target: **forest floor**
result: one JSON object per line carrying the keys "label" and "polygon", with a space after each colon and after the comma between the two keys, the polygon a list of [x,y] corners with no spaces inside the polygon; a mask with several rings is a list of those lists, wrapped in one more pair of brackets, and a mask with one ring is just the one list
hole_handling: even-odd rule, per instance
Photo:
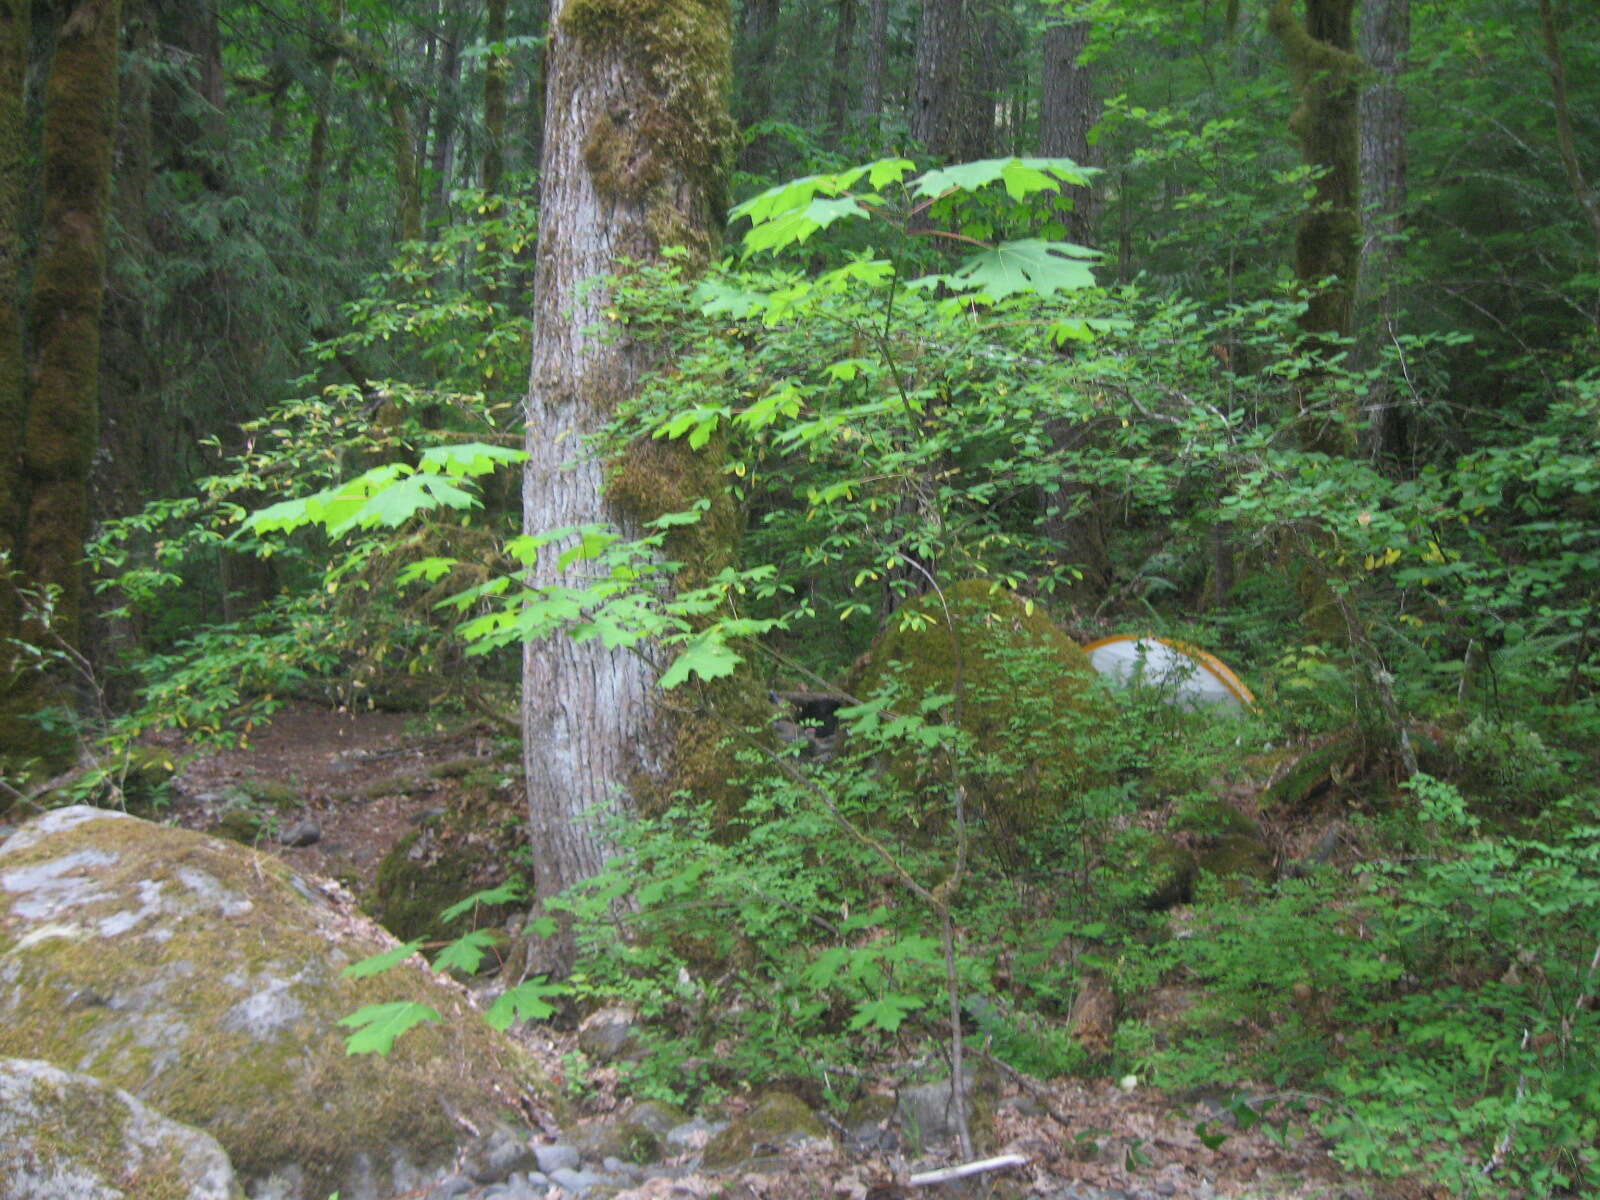
{"label": "forest floor", "polygon": [[[1227,1106],[1229,1094],[1173,1096],[1142,1085],[1125,1088],[1115,1079],[1068,1078],[1047,1082],[1009,1080],[997,1115],[998,1153],[1021,1153],[1028,1165],[932,1188],[906,1188],[906,1174],[954,1163],[953,1146],[909,1160],[897,1155],[796,1151],[732,1173],[694,1173],[692,1156],[672,1180],[654,1179],[628,1196],[641,1200],[697,1200],[717,1194],[737,1200],[795,1200],[830,1195],[851,1200],[893,1200],[918,1194],[1033,1196],[1070,1200],[1430,1200],[1440,1193],[1402,1181],[1363,1179],[1341,1169],[1306,1122],[1265,1120],[1242,1130]],[[379,712],[337,712],[297,703],[251,734],[248,746],[198,755],[180,772],[169,819],[202,830],[215,820],[217,795],[266,782],[293,789],[299,804],[279,807],[281,828],[314,819],[321,836],[311,844],[293,848],[264,837],[260,848],[279,854],[298,869],[339,879],[360,895],[389,849],[431,813],[445,808],[458,781],[440,766],[468,759],[492,760],[498,743],[482,726],[447,725],[414,715]],[[543,1025],[527,1030],[525,1040],[555,1078],[563,1078],[576,1046],[575,1032]],[[617,1071],[605,1066],[573,1090],[581,1117],[601,1117],[620,1104]],[[1290,1111],[1297,1100],[1263,1087],[1250,1096],[1251,1104],[1276,1112]]]}

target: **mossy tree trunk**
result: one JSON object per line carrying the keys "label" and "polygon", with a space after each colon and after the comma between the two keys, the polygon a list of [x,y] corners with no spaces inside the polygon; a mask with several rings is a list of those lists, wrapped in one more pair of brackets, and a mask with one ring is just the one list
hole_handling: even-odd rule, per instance
{"label": "mossy tree trunk", "polygon": [[[1303,20],[1294,17],[1291,0],[1274,0],[1268,24],[1286,51],[1298,103],[1289,125],[1299,140],[1305,162],[1318,170],[1311,205],[1301,216],[1296,235],[1296,271],[1301,283],[1314,291],[1300,322],[1318,356],[1332,356],[1352,335],[1361,250],[1359,117],[1362,61],[1354,51],[1354,16],[1358,0],[1305,0]],[[1359,674],[1363,719],[1371,736],[1406,777],[1416,772],[1416,762],[1388,670],[1368,634],[1357,593],[1341,587],[1329,559],[1327,537],[1313,533],[1297,547],[1296,581],[1304,627],[1327,642],[1347,646]],[[1343,457],[1356,452],[1354,413],[1341,407],[1312,410],[1307,402],[1330,403],[1318,395],[1318,373],[1314,371],[1298,390],[1306,411],[1300,442],[1305,451]]]}
{"label": "mossy tree trunk", "polygon": [[[605,520],[634,533],[644,521],[703,492],[719,475],[686,450],[651,442],[637,449],[607,488],[599,461],[585,450],[585,437],[600,431],[649,366],[649,352],[607,321],[607,289],[593,284],[635,262],[653,262],[667,246],[685,246],[694,262],[708,261],[724,218],[723,160],[729,133],[730,22],[727,0],[556,0],[551,8],[532,362],[527,408],[524,528],[528,533]],[[525,648],[522,716],[537,895],[543,900],[598,872],[606,856],[605,814],[673,774],[677,746],[652,665],[638,653],[557,637]],[[703,524],[702,543],[677,549],[673,558],[701,566],[728,552],[732,527],[713,513]],[[584,583],[558,566],[559,546],[546,548],[533,575],[536,584]],[[572,946],[559,937],[541,945],[538,966],[560,972],[570,966]]]}
{"label": "mossy tree trunk", "polygon": [[[16,570],[25,506],[20,448],[27,415],[26,372],[22,335],[22,239],[23,173],[26,155],[24,88],[30,23],[30,0],[0,0],[0,555],[6,556],[0,570]],[[17,682],[12,652],[5,640],[18,634],[19,607],[16,596],[4,577],[0,579],[0,703],[10,696]],[[5,749],[6,734],[0,728],[0,753]]]}
{"label": "mossy tree trunk", "polygon": [[[1356,0],[1305,0],[1304,19],[1294,16],[1292,0],[1275,0],[1269,16],[1269,26],[1285,49],[1298,103],[1289,124],[1298,141],[1306,164],[1319,170],[1311,203],[1301,216],[1296,233],[1296,273],[1301,282],[1314,290],[1300,326],[1315,339],[1326,337],[1331,341],[1350,336],[1360,250],[1358,122],[1360,58],[1355,54],[1353,20]],[[1354,449],[1348,421],[1326,416],[1310,419],[1306,448],[1346,454]]]}
{"label": "mossy tree trunk", "polygon": [[[33,283],[26,323],[31,388],[22,440],[21,473],[27,504],[20,541],[22,570],[31,584],[58,590],[49,638],[76,649],[82,642],[83,584],[81,567],[89,521],[89,475],[98,435],[100,325],[106,254],[106,223],[115,128],[120,14],[119,0],[81,0],[68,10],[58,32],[53,64],[46,88],[41,150],[43,204]],[[40,693],[27,703],[35,707],[46,698]]]}

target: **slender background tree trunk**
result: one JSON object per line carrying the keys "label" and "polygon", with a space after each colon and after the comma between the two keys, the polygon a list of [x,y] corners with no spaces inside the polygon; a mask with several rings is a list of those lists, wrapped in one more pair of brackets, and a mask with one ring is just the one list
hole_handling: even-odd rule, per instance
{"label": "slender background tree trunk", "polygon": [[888,0],[869,0],[869,17],[862,96],[862,108],[863,122],[874,147],[881,147],[885,78],[888,67]]}
{"label": "slender background tree trunk", "polygon": [[[1407,188],[1407,101],[1401,80],[1410,44],[1410,0],[1362,0],[1360,43],[1369,74],[1361,95],[1359,147],[1361,190],[1365,218],[1358,278],[1359,360],[1366,367],[1377,363],[1380,349],[1395,337],[1398,302],[1396,271],[1399,264]],[[1365,449],[1371,457],[1382,458],[1398,452],[1401,426],[1396,409],[1398,390],[1381,377],[1375,380],[1366,402]]]}
{"label": "slender background tree trunk", "polygon": [[853,76],[851,65],[857,18],[858,0],[837,0],[833,63],[829,84],[828,115],[828,130],[831,141],[836,146],[840,144],[844,133]]}
{"label": "slender background tree trunk", "polygon": [[[1043,58],[1040,115],[1040,154],[1051,157],[1066,157],[1083,166],[1092,165],[1088,134],[1099,117],[1099,103],[1094,99],[1091,69],[1077,62],[1087,46],[1092,26],[1086,20],[1048,26],[1043,36]],[[1083,245],[1089,242],[1092,219],[1092,189],[1062,185],[1062,196],[1071,203],[1062,207],[1062,218],[1068,239]]]}

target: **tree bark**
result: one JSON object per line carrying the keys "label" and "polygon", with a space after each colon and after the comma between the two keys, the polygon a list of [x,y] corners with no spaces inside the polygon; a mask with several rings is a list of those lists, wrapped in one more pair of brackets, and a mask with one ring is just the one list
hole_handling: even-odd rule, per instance
{"label": "tree bark", "polygon": [[[772,78],[777,56],[780,0],[747,0],[742,12],[741,45],[741,62],[748,65],[740,72],[737,118],[743,128],[773,118]],[[757,172],[770,168],[773,148],[770,137],[762,136],[747,141],[740,154],[740,167],[748,171]]]}
{"label": "tree bark", "polygon": [[[726,0],[670,0],[619,8],[597,0],[556,0],[551,11],[533,349],[527,410],[523,527],[529,533],[603,520],[631,533],[682,485],[677,448],[644,447],[654,463],[626,462],[610,489],[584,439],[600,431],[649,365],[648,352],[607,320],[607,288],[594,284],[622,269],[623,261],[653,262],[667,245],[686,245],[692,261],[709,261],[724,216],[723,149],[730,132],[726,96],[730,74],[730,27]],[[559,636],[524,648],[523,735],[537,896],[541,902],[599,871],[607,855],[606,815],[667,771],[673,755],[653,666],[641,655]],[[556,562],[564,546],[546,547],[533,572],[534,585],[582,584],[582,563],[563,571]],[[533,955],[537,968],[559,972],[569,968],[574,950],[568,935],[544,943]]]}
{"label": "tree bark", "polygon": [[[1077,62],[1087,46],[1092,25],[1081,20],[1047,27],[1042,40],[1043,57],[1040,117],[1040,154],[1049,157],[1066,157],[1083,166],[1090,165],[1089,132],[1099,117],[1099,106],[1093,95],[1091,70]],[[1064,184],[1060,187],[1065,201],[1060,211],[1067,238],[1082,245],[1089,242],[1092,218],[1091,189]]]}
{"label": "tree bark", "polygon": [[[0,0],[0,556],[0,572],[16,571],[26,509],[20,435],[27,421],[26,367],[22,337],[23,211],[27,154],[24,91],[30,27],[30,0]],[[0,577],[0,753],[11,740],[6,702],[19,684],[14,652],[6,640],[19,633],[20,605],[7,577]]]}
{"label": "tree bark", "polygon": [[[1304,21],[1293,16],[1291,0],[1274,0],[1268,23],[1286,51],[1298,103],[1290,121],[1307,165],[1320,169],[1309,208],[1301,215],[1296,232],[1296,275],[1303,285],[1314,290],[1300,323],[1319,353],[1333,353],[1337,339],[1349,337],[1353,327],[1354,298],[1360,251],[1358,113],[1358,82],[1362,64],[1354,52],[1353,17],[1355,0],[1306,0]],[[1344,455],[1353,449],[1346,421],[1313,417],[1304,442],[1306,448]]]}
{"label": "tree bark", "polygon": [[828,100],[828,129],[831,141],[836,147],[841,143],[845,130],[852,75],[850,69],[857,16],[857,0],[837,0],[835,34]]}
{"label": "tree bark", "polygon": [[1565,64],[1550,0],[1539,0],[1542,41],[1551,82],[1559,148],[1568,183],[1594,237],[1596,256],[1600,261],[1600,201],[1586,180],[1578,157],[1569,103]]}
{"label": "tree bark", "polygon": [[961,86],[965,25],[965,0],[923,0],[916,57],[911,120],[911,133],[935,157],[948,159],[956,153],[960,141],[963,92]]}
{"label": "tree bark", "polygon": [[33,388],[23,454],[29,493],[24,565],[31,582],[60,588],[54,632],[74,647],[80,643],[83,584],[80,567],[89,517],[88,476],[97,439],[100,329],[106,250],[106,218],[115,124],[120,6],[118,0],[79,0],[61,26],[47,91],[41,149],[44,204],[30,318]]}
{"label": "tree bark", "polygon": [[460,51],[463,28],[461,0],[452,0],[443,11],[442,46],[439,63],[436,107],[430,156],[430,167],[434,176],[433,211],[442,221],[448,212],[451,179],[454,171],[457,100],[460,77]]}
{"label": "tree bark", "polygon": [[[1089,69],[1077,63],[1088,43],[1092,25],[1086,20],[1050,25],[1043,34],[1040,124],[1040,153],[1048,157],[1067,157],[1081,165],[1089,165],[1090,151],[1088,135],[1099,114]],[[1084,572],[1080,584],[1068,590],[1089,597],[1101,595],[1111,572],[1101,502],[1092,489],[1065,478],[1057,488],[1043,492],[1043,532],[1057,550],[1058,560]],[[1082,245],[1089,243],[1092,216],[1090,188],[1061,184],[1063,201],[1057,210],[1067,238]],[[1079,436],[1065,421],[1052,420],[1047,429],[1056,452],[1067,452]]]}
{"label": "tree bark", "polygon": [[993,157],[997,151],[996,97],[1002,85],[1002,65],[1007,62],[1013,49],[1008,24],[1009,10],[982,0],[969,0],[966,10],[965,44],[959,75],[962,94],[952,152],[958,160],[969,161]]}
{"label": "tree bark", "polygon": [[[22,342],[23,206],[27,190],[24,177],[27,157],[24,91],[30,28],[30,0],[0,0],[0,431],[4,437],[4,448],[0,450],[0,551],[15,555],[21,532],[24,509],[20,435],[27,418],[26,374]],[[15,634],[9,589],[0,584],[0,639]],[[0,668],[6,660],[5,651],[0,648]]]}
{"label": "tree bark", "polygon": [[[1370,75],[1361,95],[1359,146],[1361,189],[1365,218],[1358,277],[1358,305],[1361,333],[1357,356],[1361,364],[1370,367],[1377,362],[1381,347],[1394,338],[1398,304],[1396,278],[1407,191],[1407,100],[1401,83],[1410,44],[1410,0],[1362,0],[1361,49]],[[1381,377],[1375,379],[1365,405],[1365,451],[1376,460],[1397,452],[1401,424],[1395,407],[1397,391]]]}
{"label": "tree bark", "polygon": [[344,0],[333,0],[328,6],[327,18],[335,31],[328,39],[314,39],[318,90],[311,97],[314,110],[313,124],[309,142],[299,214],[299,225],[302,235],[309,240],[315,237],[320,226],[322,200],[327,176],[329,124],[329,112],[340,54],[337,50],[344,13]]}
{"label": "tree bark", "polygon": [[875,148],[881,148],[884,82],[888,64],[888,0],[869,0],[868,34],[862,96],[862,110],[863,123]]}
{"label": "tree bark", "polygon": [[[19,620],[22,635],[78,650],[83,644],[84,591],[81,564],[89,522],[89,478],[98,436],[100,327],[106,255],[106,221],[115,133],[120,5],[117,0],[81,0],[68,10],[58,32],[45,98],[40,150],[42,205],[32,291],[23,320],[27,336],[26,413],[20,431],[13,429],[10,444],[20,446],[12,504],[18,510],[14,562],[31,586],[53,589],[56,597],[47,632]],[[73,745],[16,719],[50,706],[71,703],[67,679],[18,676],[0,676],[0,756],[11,752],[43,760],[47,770],[60,770],[70,761]],[[26,29],[7,11],[6,36]]]}
{"label": "tree bark", "polygon": [[506,52],[494,48],[504,45],[507,35],[507,14],[508,0],[486,0],[486,40],[490,48],[485,64],[484,101],[485,144],[482,158],[481,187],[488,196],[496,196],[501,193],[504,181],[504,154],[507,125],[510,63]]}

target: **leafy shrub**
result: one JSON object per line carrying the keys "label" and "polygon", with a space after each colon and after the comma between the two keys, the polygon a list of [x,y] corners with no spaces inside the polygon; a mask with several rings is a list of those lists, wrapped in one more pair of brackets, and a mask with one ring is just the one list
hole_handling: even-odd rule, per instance
{"label": "leafy shrub", "polygon": [[1600,1016],[1595,1012],[1597,932],[1588,918],[1600,905],[1600,843],[1591,813],[1573,811],[1561,836],[1547,841],[1485,837],[1458,791],[1420,775],[1410,784],[1436,851],[1424,859],[1373,864],[1352,888],[1331,874],[1283,882],[1267,897],[1211,899],[1193,936],[1157,947],[1130,975],[1129,983],[1178,973],[1205,988],[1205,1001],[1179,1040],[1164,1049],[1145,1048],[1145,1065],[1160,1082],[1230,1082],[1254,1076],[1323,1094],[1322,1123],[1347,1166],[1396,1174],[1424,1171],[1465,1196],[1521,1185],[1536,1194],[1600,1187],[1600,1083]]}

